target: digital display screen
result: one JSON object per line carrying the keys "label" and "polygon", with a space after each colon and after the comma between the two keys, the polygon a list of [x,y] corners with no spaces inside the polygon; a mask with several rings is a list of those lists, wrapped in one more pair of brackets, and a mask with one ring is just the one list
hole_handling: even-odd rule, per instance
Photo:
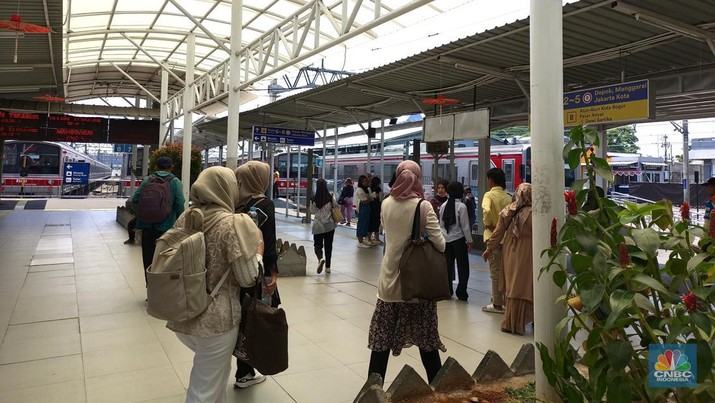
{"label": "digital display screen", "polygon": [[83,117],[68,115],[59,115],[51,114],[47,116],[47,140],[55,141],[74,142],[99,143],[107,143],[107,138],[108,119],[95,117]]}
{"label": "digital display screen", "polygon": [[0,110],[0,139],[92,143],[139,144],[156,145],[159,141],[159,130],[160,126],[157,120],[106,119],[108,118],[25,112],[16,112]]}
{"label": "digital display screen", "polygon": [[159,140],[159,122],[156,120],[140,120],[118,119],[111,119],[109,123],[109,138],[107,142],[117,144],[142,144],[151,145],[158,144]]}
{"label": "digital display screen", "polygon": [[46,115],[34,113],[15,112],[5,111],[0,111],[0,139],[13,139],[38,141],[45,140]]}

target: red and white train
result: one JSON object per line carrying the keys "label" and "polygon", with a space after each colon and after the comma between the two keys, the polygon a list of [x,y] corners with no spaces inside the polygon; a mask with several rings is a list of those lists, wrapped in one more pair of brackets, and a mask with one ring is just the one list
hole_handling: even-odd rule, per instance
{"label": "red and white train", "polygon": [[[506,190],[512,192],[521,182],[530,182],[531,143],[521,144],[491,145],[491,166],[503,169],[506,175]],[[337,176],[335,172],[335,160],[333,150],[328,148],[326,157],[316,156],[318,176],[322,176],[322,165],[325,165],[325,180],[338,180],[339,186],[346,178],[352,178],[354,182],[359,176],[368,172],[367,153],[339,153],[337,157]],[[478,174],[478,147],[456,147],[455,152],[455,179],[476,190]],[[298,152],[289,153],[284,152],[274,155],[274,165],[280,176],[278,183],[279,195],[284,196],[288,190],[293,193],[297,185],[298,171]],[[398,164],[407,158],[404,146],[392,146],[385,147],[383,170],[381,169],[380,152],[372,152],[369,172],[373,175],[385,175],[381,179],[385,182],[389,181]],[[434,157],[426,152],[423,144],[420,159],[423,175],[423,182],[428,188],[432,182]],[[448,154],[437,161],[436,179],[450,178],[450,160]],[[302,190],[307,186],[306,176],[307,172],[307,153],[301,151],[300,173]],[[573,171],[566,170],[566,183],[573,181]]]}
{"label": "red and white train", "polygon": [[64,175],[64,164],[70,162],[85,162],[90,164],[89,180],[91,188],[93,183],[110,177],[112,172],[111,167],[75,150],[68,146],[61,143],[38,141],[7,140],[4,144],[2,174],[2,194],[9,195],[22,193],[26,195],[42,196],[49,195],[58,195]]}

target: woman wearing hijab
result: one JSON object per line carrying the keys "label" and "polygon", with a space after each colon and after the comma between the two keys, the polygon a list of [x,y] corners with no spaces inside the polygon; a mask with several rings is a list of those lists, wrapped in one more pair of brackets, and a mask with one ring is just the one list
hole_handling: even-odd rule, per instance
{"label": "woman wearing hijab", "polygon": [[[237,212],[247,212],[254,206],[256,210],[258,225],[263,234],[263,238],[265,245],[265,253],[263,257],[264,267],[264,281],[262,289],[257,297],[261,298],[264,293],[271,295],[271,307],[277,307],[280,303],[280,298],[277,288],[277,281],[278,269],[277,265],[278,257],[276,246],[275,209],[273,202],[265,196],[271,179],[270,168],[268,164],[257,161],[248,161],[234,170],[235,176],[240,192],[240,196],[237,206]],[[264,381],[265,377],[245,362],[237,358],[237,367],[235,387],[240,388],[245,388]],[[240,297],[242,301],[245,294],[253,294],[255,287],[241,288]]]}
{"label": "woman wearing hijab", "polygon": [[370,203],[370,212],[368,241],[369,241],[374,245],[383,245],[383,243],[380,239],[380,225],[381,205],[384,195],[380,178],[376,176],[371,179],[370,188],[371,195],[373,199]]}
{"label": "woman wearing hijab", "polygon": [[186,227],[186,221],[196,218],[196,208],[203,213],[206,250],[207,285],[210,290],[216,287],[227,270],[232,270],[205,312],[195,318],[185,322],[168,322],[167,327],[175,332],[180,341],[195,353],[186,402],[227,402],[226,384],[231,370],[231,356],[237,340],[241,309],[238,293],[240,286],[247,286],[259,276],[263,250],[260,231],[247,215],[233,213],[239,193],[233,172],[226,167],[211,167],[201,172],[190,191],[190,199],[194,206],[182,214],[175,223],[175,227]]}
{"label": "woman wearing hijab", "polygon": [[520,184],[515,193],[515,201],[501,211],[498,223],[493,233],[487,242],[487,248],[483,255],[486,261],[503,238],[503,261],[502,284],[506,298],[505,318],[501,326],[502,331],[521,335],[525,334],[525,325],[533,322],[533,267],[532,258],[533,254],[532,243],[532,210],[531,185],[527,183]]}
{"label": "woman wearing hijab", "polygon": [[[317,273],[321,275],[324,265],[326,273],[331,273],[331,265],[332,247],[335,231],[337,225],[333,219],[331,209],[337,205],[334,197],[328,190],[327,182],[322,178],[317,181],[315,196],[312,199],[310,209],[314,216],[311,229],[313,234],[315,254],[319,261]],[[323,244],[325,248],[325,259],[323,259]]]}
{"label": "woman wearing hijab", "polygon": [[467,208],[461,201],[464,192],[462,184],[456,180],[447,185],[448,200],[440,206],[440,226],[446,242],[445,255],[447,261],[450,296],[453,292],[453,283],[455,275],[455,259],[456,259],[459,278],[456,294],[457,298],[462,301],[467,301],[468,297],[467,288],[467,283],[469,276],[469,260],[468,253],[471,249],[472,237]]}
{"label": "woman wearing hijab", "polygon": [[431,199],[429,200],[432,205],[434,209],[435,214],[438,214],[440,208],[442,204],[448,200],[448,197],[446,189],[449,183],[446,179],[442,179],[437,182],[435,188],[435,193]]}
{"label": "woman wearing hijab", "polygon": [[369,248],[374,245],[369,241],[370,209],[370,203],[372,200],[371,193],[369,187],[369,178],[365,175],[361,175],[358,180],[358,186],[355,192],[355,197],[357,200],[358,221],[356,230],[356,234],[359,248]]}
{"label": "woman wearing hijab", "polygon": [[[397,178],[391,190],[390,197],[385,199],[382,206],[382,222],[386,236],[390,241],[386,244],[385,253],[381,266],[378,282],[378,298],[370,325],[368,346],[372,351],[370,359],[368,374],[376,373],[385,378],[390,351],[395,355],[399,355],[402,349],[414,345],[419,348],[420,356],[430,383],[442,366],[438,350],[447,351],[440,339],[438,331],[437,304],[433,301],[415,299],[403,302],[401,295],[399,264],[406,245],[411,235],[413,212],[424,195],[419,164],[409,160],[401,162],[397,169]],[[428,234],[427,238],[437,250],[444,251],[445,242],[440,229],[438,219],[429,203],[420,203],[420,223],[422,232]]]}

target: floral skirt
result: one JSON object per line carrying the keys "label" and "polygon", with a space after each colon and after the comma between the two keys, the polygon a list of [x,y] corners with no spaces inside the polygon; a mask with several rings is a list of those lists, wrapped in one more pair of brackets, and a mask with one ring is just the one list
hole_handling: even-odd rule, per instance
{"label": "floral skirt", "polygon": [[433,351],[438,349],[445,352],[446,348],[440,339],[438,331],[438,323],[436,302],[431,301],[407,302],[386,302],[378,299],[369,330],[368,348],[374,351],[380,351],[391,350],[394,356],[400,355],[402,349],[417,346],[424,351]]}

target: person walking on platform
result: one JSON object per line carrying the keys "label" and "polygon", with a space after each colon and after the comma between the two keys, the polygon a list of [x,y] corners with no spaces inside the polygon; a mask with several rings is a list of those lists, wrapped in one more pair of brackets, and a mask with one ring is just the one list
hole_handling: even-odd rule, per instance
{"label": "person walking on platform", "polygon": [[353,203],[354,191],[353,182],[351,178],[347,178],[345,182],[340,194],[338,201],[341,207],[341,212],[345,220],[340,224],[344,224],[350,227],[351,223],[353,210]]}
{"label": "person walking on platform", "polygon": [[[265,252],[263,256],[264,277],[263,286],[257,298],[262,298],[264,294],[270,295],[270,305],[277,308],[281,302],[277,286],[278,265],[277,267],[278,256],[276,246],[275,204],[265,196],[271,180],[270,165],[257,161],[248,161],[235,169],[235,177],[238,184],[240,196],[237,205],[236,212],[250,212],[252,209],[255,213],[258,226],[262,233],[265,246]],[[236,381],[233,387],[240,388],[246,388],[265,381],[265,376],[259,373],[247,363],[237,358],[237,370],[235,375]],[[255,287],[241,288],[239,300],[243,301],[245,294],[253,295]]]}
{"label": "person walking on platform", "polygon": [[[326,273],[331,273],[331,260],[336,224],[332,217],[332,208],[338,205],[333,195],[329,192],[326,181],[322,178],[317,181],[315,196],[312,199],[310,210],[314,216],[311,227],[314,243],[314,250],[319,262],[316,273],[321,274],[324,266]],[[325,259],[323,259],[323,246],[325,249]]]}
{"label": "person walking on platform", "polygon": [[[390,352],[394,355],[399,355],[402,349],[415,345],[419,348],[421,359],[427,374],[428,382],[432,381],[441,367],[440,351],[447,351],[440,339],[438,330],[437,303],[433,301],[416,299],[406,302],[402,300],[400,281],[399,263],[412,231],[412,220],[405,217],[411,216],[424,196],[424,191],[421,181],[421,170],[418,164],[413,161],[407,160],[399,164],[397,170],[397,178],[391,190],[390,197],[385,199],[382,206],[382,221],[387,239],[385,254],[382,260],[378,281],[378,298],[369,329],[368,348],[372,350],[369,363],[368,376],[373,373],[379,374],[384,381]],[[428,239],[440,253],[445,250],[445,240],[440,229],[438,219],[429,203],[421,203],[421,226],[428,235]]]}
{"label": "person walking on platform", "polygon": [[358,186],[355,192],[355,197],[357,200],[358,221],[356,230],[356,234],[359,248],[368,248],[373,246],[369,239],[370,211],[370,202],[372,201],[371,192],[369,188],[369,180],[366,175],[361,175],[358,180]]}
{"label": "person walking on platform", "polygon": [[151,265],[155,249],[156,240],[173,226],[178,217],[183,213],[185,200],[183,194],[182,182],[172,174],[173,162],[169,157],[164,156],[157,159],[157,171],[146,177],[132,197],[132,201],[136,211],[136,228],[142,230],[141,239],[143,264],[145,271]]}
{"label": "person walking on platform", "polygon": [[476,222],[476,201],[474,196],[472,193],[471,187],[465,185],[464,190],[464,196],[461,202],[466,206],[469,219],[469,225],[470,231]]}
{"label": "person walking on platform", "polygon": [[[241,317],[241,305],[238,295],[241,286],[250,286],[260,274],[260,267],[263,251],[263,243],[259,229],[247,216],[234,214],[234,208],[239,192],[232,169],[216,166],[202,171],[191,188],[190,199],[195,207],[201,210],[204,220],[206,252],[206,284],[209,289],[219,286],[219,290],[205,311],[195,318],[182,322],[168,322],[167,327],[175,332],[179,340],[194,352],[193,365],[190,376],[186,399],[187,403],[214,402],[223,403],[228,401],[227,384],[231,370],[231,358],[238,336],[238,327]],[[177,227],[185,226],[186,213],[177,220]],[[230,270],[228,276],[222,281],[224,274]]]}
{"label": "person walking on platform", "polygon": [[278,184],[280,179],[280,175],[278,170],[276,169],[273,173],[273,185],[272,190],[273,200],[277,200],[279,197],[279,193]]}
{"label": "person walking on platform", "polygon": [[468,214],[466,206],[461,201],[463,194],[463,187],[460,182],[454,181],[447,185],[447,191],[449,198],[440,208],[439,216],[441,229],[446,243],[445,254],[448,270],[448,279],[450,295],[453,295],[453,283],[455,275],[455,261],[456,259],[459,278],[456,295],[459,300],[464,301],[468,300],[467,285],[469,274],[469,258],[468,254],[471,249],[472,240]]}
{"label": "person walking on platform", "polygon": [[[487,173],[487,187],[490,189],[485,194],[481,204],[482,205],[484,228],[483,238],[485,242],[490,239],[495,228],[499,220],[499,213],[508,205],[512,202],[512,198],[504,189],[506,182],[504,171],[498,168],[492,168]],[[489,261],[490,276],[492,281],[492,303],[482,308],[482,311],[494,313],[504,313],[504,295],[501,286],[502,258],[502,249],[500,244],[497,244],[490,253],[488,261]]]}
{"label": "person walking on platform", "polygon": [[486,242],[487,246],[483,256],[486,261],[496,248],[503,242],[503,262],[502,285],[505,292],[506,300],[505,316],[500,328],[503,332],[523,335],[525,331],[525,325],[533,322],[533,288],[532,205],[531,184],[523,183],[516,189],[515,200],[500,212],[498,223],[490,238]]}

